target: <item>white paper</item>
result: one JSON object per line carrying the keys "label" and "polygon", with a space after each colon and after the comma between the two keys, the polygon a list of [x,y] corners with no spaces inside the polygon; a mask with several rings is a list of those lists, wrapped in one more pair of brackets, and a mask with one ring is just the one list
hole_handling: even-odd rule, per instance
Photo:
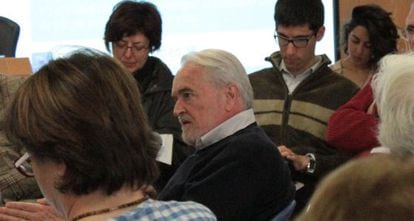
{"label": "white paper", "polygon": [[162,144],[157,156],[157,161],[170,165],[172,164],[173,145],[173,135],[171,134],[160,134],[162,140]]}
{"label": "white paper", "polygon": [[296,181],[295,183],[295,187],[296,191],[300,189],[304,186],[304,183],[303,183]]}
{"label": "white paper", "polygon": [[381,147],[376,147],[371,150],[370,153],[373,154],[380,153],[385,154],[389,154],[391,153],[390,149],[386,147],[380,146]]}

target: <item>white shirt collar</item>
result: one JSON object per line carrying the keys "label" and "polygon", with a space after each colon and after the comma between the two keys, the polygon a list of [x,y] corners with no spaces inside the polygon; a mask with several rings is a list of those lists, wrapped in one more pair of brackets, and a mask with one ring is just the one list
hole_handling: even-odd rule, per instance
{"label": "white shirt collar", "polygon": [[283,78],[288,88],[290,93],[294,91],[294,90],[299,84],[316,70],[320,65],[322,60],[321,56],[317,56],[317,62],[303,72],[295,76],[288,71],[285,64],[283,60],[281,61],[279,70],[283,73]]}
{"label": "white shirt collar", "polygon": [[[321,56],[316,56],[317,60],[315,63],[303,72],[300,74],[296,75],[296,77],[303,75],[309,72],[313,73],[320,65],[322,60]],[[283,59],[281,59],[281,64],[280,62],[279,70],[283,72],[284,73],[291,75],[293,77],[295,77],[295,75],[291,74],[289,70],[286,68],[286,64],[285,64]]]}
{"label": "white shirt collar", "polygon": [[195,146],[196,149],[201,149],[211,145],[235,133],[240,130],[245,128],[249,125],[255,122],[255,118],[254,114],[253,109],[249,109],[239,113],[228,119],[202,136],[196,141]]}

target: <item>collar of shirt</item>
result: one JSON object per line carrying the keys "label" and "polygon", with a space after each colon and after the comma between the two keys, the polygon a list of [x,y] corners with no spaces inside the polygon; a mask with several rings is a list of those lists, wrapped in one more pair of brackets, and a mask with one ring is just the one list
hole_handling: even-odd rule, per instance
{"label": "collar of shirt", "polygon": [[202,136],[196,141],[195,148],[198,150],[202,149],[227,137],[255,122],[255,118],[254,114],[253,109],[249,109],[239,113],[228,119]]}
{"label": "collar of shirt", "polygon": [[293,92],[294,90],[297,86],[320,66],[322,59],[320,56],[316,56],[317,60],[314,65],[313,65],[300,74],[296,75],[291,74],[287,69],[285,64],[283,60],[281,62],[279,70],[283,73],[283,78],[289,90],[289,92]]}

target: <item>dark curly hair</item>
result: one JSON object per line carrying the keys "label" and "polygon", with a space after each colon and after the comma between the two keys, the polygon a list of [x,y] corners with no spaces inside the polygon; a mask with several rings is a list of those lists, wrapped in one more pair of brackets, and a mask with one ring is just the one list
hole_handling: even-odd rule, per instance
{"label": "dark curly hair", "polygon": [[398,51],[397,50],[397,40],[399,37],[396,26],[393,22],[391,17],[391,13],[387,12],[379,6],[374,4],[367,5],[363,5],[355,7],[352,11],[352,17],[349,22],[345,24],[343,29],[344,51],[348,55],[348,46],[347,44],[350,32],[357,26],[361,26],[366,28],[369,35],[369,40],[372,46],[370,49],[372,54],[369,61],[369,66],[375,67],[377,63],[384,55]]}
{"label": "dark curly hair", "polygon": [[129,36],[141,33],[146,36],[149,40],[150,51],[152,52],[159,49],[161,45],[162,25],[162,21],[161,16],[155,5],[151,3],[143,1],[140,2],[128,0],[126,1],[122,1],[115,6],[111,15],[106,24],[104,38],[106,49],[110,52],[109,43],[112,42],[116,42],[121,40],[125,36]]}

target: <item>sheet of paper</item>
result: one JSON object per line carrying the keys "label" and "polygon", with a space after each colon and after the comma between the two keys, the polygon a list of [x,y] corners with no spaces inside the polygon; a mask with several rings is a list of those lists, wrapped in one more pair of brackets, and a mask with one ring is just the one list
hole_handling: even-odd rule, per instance
{"label": "sheet of paper", "polygon": [[162,145],[158,153],[157,157],[157,161],[170,165],[172,164],[173,145],[173,135],[171,134],[160,134],[162,141]]}
{"label": "sheet of paper", "polygon": [[376,147],[371,150],[370,153],[373,154],[380,153],[385,154],[389,154],[391,153],[390,149],[386,147],[380,146],[381,147]]}
{"label": "sheet of paper", "polygon": [[295,183],[295,187],[296,191],[302,188],[304,185],[303,183],[296,181]]}

